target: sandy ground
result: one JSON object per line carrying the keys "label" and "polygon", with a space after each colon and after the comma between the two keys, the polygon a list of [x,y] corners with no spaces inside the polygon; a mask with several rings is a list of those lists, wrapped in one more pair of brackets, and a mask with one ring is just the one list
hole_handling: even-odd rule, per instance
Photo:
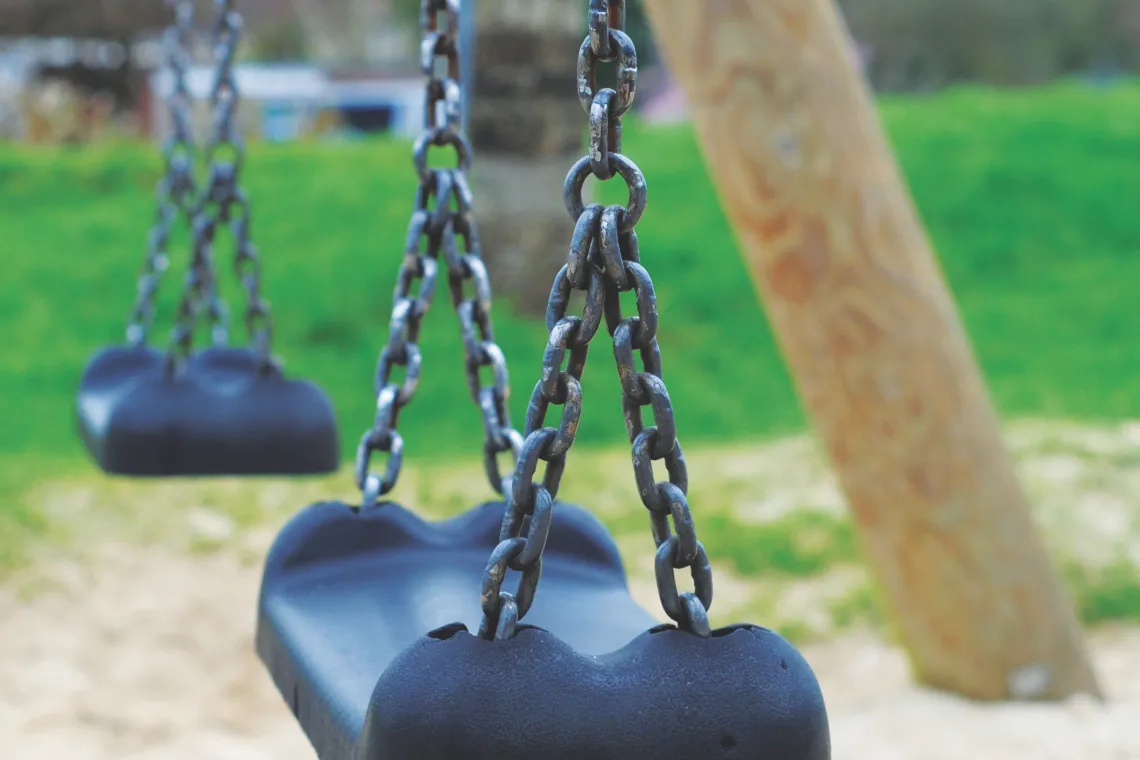
{"label": "sandy ground", "polygon": [[[97,563],[56,567],[48,585],[40,584],[29,599],[27,587],[0,589],[0,752],[6,760],[203,760],[311,760],[313,754],[252,652],[251,639],[259,566],[230,552],[196,555],[125,545],[100,549]],[[1094,633],[1092,643],[1111,700],[1105,707],[1080,698],[1064,705],[977,706],[910,685],[901,655],[870,635],[851,634],[805,651],[821,679],[831,715],[836,760],[913,760],[1067,758],[1118,760],[1140,756],[1140,630]]]}
{"label": "sandy ground", "polygon": [[[340,476],[314,481],[124,481],[94,476],[42,484],[28,497],[52,525],[45,551],[23,576],[0,586],[0,760],[312,760],[313,753],[253,653],[251,640],[261,559],[277,526],[298,506],[329,495],[353,496],[350,479]],[[845,633],[805,650],[823,685],[830,710],[835,760],[1140,760],[1140,628],[1095,632],[1089,639],[1109,701],[1103,705],[1081,698],[1062,705],[977,705],[917,688],[910,682],[902,655],[870,634]],[[1106,428],[1028,422],[1011,427],[1008,439],[1047,542],[1056,558],[1085,567],[1140,567],[1140,433],[1139,421]],[[839,491],[809,439],[797,438],[756,447],[691,453],[690,472],[701,472],[694,503],[721,505],[743,519],[769,521],[794,508],[840,514],[844,508]],[[722,563],[717,569],[716,619],[753,619],[771,624],[806,620],[823,609],[835,577],[797,581],[734,577]],[[483,477],[476,463],[470,471],[451,466],[423,473],[406,471],[401,487],[412,506],[439,505],[462,508]],[[630,507],[628,457],[582,456],[581,469],[595,473],[566,498],[585,499],[596,512],[615,514]],[[630,563],[632,593],[649,611],[659,609],[650,565]],[[648,536],[639,534],[626,559],[642,556]],[[824,620],[809,627],[825,635],[830,625]]]}

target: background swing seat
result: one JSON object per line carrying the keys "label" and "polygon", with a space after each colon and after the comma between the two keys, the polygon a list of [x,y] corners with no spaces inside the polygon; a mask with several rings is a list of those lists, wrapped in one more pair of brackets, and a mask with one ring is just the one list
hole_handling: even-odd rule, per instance
{"label": "background swing seat", "polygon": [[262,369],[254,352],[240,348],[210,348],[192,355],[183,372],[174,377],[165,373],[163,353],[150,348],[111,347],[94,356],[80,380],[77,402],[79,436],[99,466],[108,473],[141,476],[316,474],[332,472],[339,467],[339,443],[334,412],[325,394],[311,382],[286,379],[278,368]]}
{"label": "background swing seat", "polygon": [[[504,505],[490,502],[449,521],[431,524],[390,502],[363,513],[341,502],[314,504],[294,518],[280,533],[266,561],[259,604],[257,650],[321,760],[697,760],[732,757],[772,760],[830,760],[830,748],[826,714],[818,684],[805,660],[777,634],[748,625],[721,630],[708,640],[659,624],[631,599],[616,544],[593,515],[576,506],[557,503],[543,562],[541,588],[521,630],[511,641],[487,642],[472,634],[481,619],[479,590],[489,554],[497,542]],[[515,587],[512,571],[503,588]]]}

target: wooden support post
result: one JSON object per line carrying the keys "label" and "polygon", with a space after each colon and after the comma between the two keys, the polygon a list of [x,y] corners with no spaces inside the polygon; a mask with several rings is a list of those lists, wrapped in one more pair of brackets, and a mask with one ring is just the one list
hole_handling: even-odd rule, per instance
{"label": "wooden support post", "polygon": [[801,397],[825,445],[853,513],[865,553],[882,586],[898,634],[922,682],[979,699],[1049,699],[1099,691],[1073,607],[1047,556],[999,433],[999,425],[956,310],[879,123],[867,87],[857,71],[853,46],[832,0],[644,0],[660,47],[688,97],[698,137]]}

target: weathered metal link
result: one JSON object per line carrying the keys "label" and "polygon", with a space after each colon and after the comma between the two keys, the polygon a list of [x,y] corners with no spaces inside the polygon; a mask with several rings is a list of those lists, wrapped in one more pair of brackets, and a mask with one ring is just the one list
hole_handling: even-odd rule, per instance
{"label": "weathered metal link", "polygon": [[[586,291],[584,307],[581,317],[572,317],[579,322],[569,347],[577,349],[586,347],[599,330],[605,310],[605,291],[606,283],[600,272],[593,271],[588,273],[588,279],[585,287],[581,289]],[[570,278],[570,269],[567,263],[556,275],[548,301],[546,313],[546,323],[548,331],[553,331],[556,325],[565,319],[572,294],[575,288]]]}
{"label": "weathered metal link", "polygon": [[177,371],[189,355],[192,348],[196,325],[202,308],[208,301],[213,306],[216,300],[210,297],[214,293],[213,266],[211,248],[216,226],[214,218],[208,215],[196,214],[192,220],[192,256],[183,291],[178,307],[165,363],[167,372]]}
{"label": "weathered metal link", "polygon": [[[542,373],[536,387],[546,401],[554,401],[559,392],[559,384],[563,375],[580,379],[582,375],[588,355],[588,342],[580,342],[577,338],[584,321],[579,317],[563,317],[551,329],[547,347],[544,353]],[[562,366],[565,354],[569,348],[571,353],[569,363],[564,372]],[[526,426],[527,430],[536,429],[541,423]]]}
{"label": "weathered metal link", "polygon": [[610,28],[609,35],[610,56],[603,58],[595,51],[589,35],[580,46],[577,67],[577,83],[579,100],[584,110],[589,113],[594,102],[595,95],[598,91],[596,86],[598,63],[617,60],[617,85],[610,111],[610,119],[620,117],[628,111],[635,99],[638,70],[637,53],[632,40],[622,31]]}
{"label": "weathered metal link", "polygon": [[[542,427],[528,433],[525,438],[517,461],[509,499],[508,515],[514,513],[521,517],[531,513],[536,499],[536,490],[541,486],[550,492],[552,496],[556,495],[564,464],[564,457],[548,457],[543,454],[558,436],[558,429],[551,427]],[[539,461],[547,461],[547,470],[541,484],[534,481]]]}
{"label": "weathered metal link", "polygon": [[[422,369],[422,355],[418,345],[419,333],[434,296],[441,260],[446,268],[451,301],[459,322],[465,359],[465,373],[470,395],[479,410],[484,430],[483,463],[490,486],[498,493],[510,493],[513,478],[503,476],[498,457],[508,451],[517,459],[523,449],[523,436],[511,426],[508,403],[510,393],[507,363],[494,338],[491,285],[480,251],[468,173],[472,149],[461,131],[462,109],[458,34],[461,8],[459,0],[422,0],[420,10],[421,32],[420,62],[425,81],[424,131],[413,146],[413,163],[420,181],[406,239],[404,258],[398,273],[388,342],[381,352],[376,373],[377,412],[372,429],[365,433],[357,450],[356,481],[364,493],[363,507],[370,507],[396,486],[402,461],[403,441],[396,429],[400,410],[413,400]],[[431,147],[451,146],[457,153],[456,168],[435,168],[428,165]],[[369,459],[377,450],[390,455],[382,477],[369,472]],[[529,604],[521,606],[513,599],[503,608],[514,611],[507,616],[524,614]],[[500,603],[497,591],[484,605],[499,615]],[[395,367],[404,367],[404,380],[398,383],[392,378]],[[485,386],[480,373],[488,368],[491,381]],[[420,280],[418,292],[413,296],[415,281]]]}
{"label": "weathered metal link", "polygon": [[495,639],[507,639],[512,637],[516,631],[518,622],[519,612],[515,599],[509,593],[500,593],[501,605],[498,614],[498,621],[494,633]]}
{"label": "weathered metal link", "polygon": [[235,0],[214,0],[215,20],[213,35],[217,71],[211,92],[211,104],[214,116],[213,133],[207,147],[207,157],[211,164],[211,175],[218,178],[214,212],[220,222],[229,228],[235,247],[234,269],[245,296],[244,325],[252,348],[263,366],[273,365],[272,350],[273,323],[270,305],[261,295],[261,265],[259,252],[252,239],[249,202],[240,185],[240,176],[244,161],[245,149],[237,119],[240,97],[233,68],[244,31],[243,17],[235,10]]}
{"label": "weathered metal link", "polygon": [[529,516],[529,523],[526,529],[525,546],[509,565],[512,569],[522,572],[539,562],[549,536],[553,512],[553,497],[545,487],[540,486],[535,489],[535,499],[533,511]]}
{"label": "weathered metal link", "polygon": [[[363,493],[362,508],[373,508],[380,497],[390,492],[397,483],[403,460],[403,440],[396,429],[400,410],[414,399],[422,368],[422,354],[418,344],[419,331],[433,301],[438,275],[438,257],[449,221],[445,216],[442,230],[436,208],[430,207],[433,200],[439,201],[438,192],[450,197],[450,181],[445,172],[436,171],[429,175],[429,180],[417,189],[415,208],[409,221],[403,260],[398,271],[389,326],[389,338],[378,359],[375,383],[377,410],[372,427],[361,437],[356,456],[356,483]],[[388,460],[382,477],[370,471],[371,458],[376,451],[388,454]],[[393,367],[404,367],[404,380],[398,384],[392,381]]]}
{"label": "weathered metal link", "polygon": [[191,352],[199,321],[204,311],[213,346],[224,346],[229,340],[229,314],[217,291],[214,257],[213,253],[218,229],[227,223],[229,207],[233,204],[236,191],[235,174],[230,164],[215,164],[210,167],[207,183],[191,215],[191,225],[193,254],[179,306],[166,361],[167,371],[174,371],[181,367]]}
{"label": "weathered metal link", "polygon": [[620,119],[612,115],[612,104],[616,94],[614,90],[607,88],[595,93],[589,112],[589,154],[591,161],[591,170],[598,179],[604,181],[613,177],[614,171],[608,159],[611,153],[621,153],[622,126]]}
{"label": "weathered metal link", "polygon": [[[434,4],[425,4],[421,9],[424,34],[421,43],[421,71],[428,80],[425,104],[425,124],[428,129],[442,127],[458,130],[461,120],[461,89],[458,81],[460,76],[460,62],[458,46],[459,3],[453,0]],[[447,12],[446,22],[441,26],[439,16],[440,12]]]}
{"label": "weathered metal link", "polygon": [[213,345],[226,345],[229,335],[229,316],[217,292],[213,256],[219,228],[227,228],[234,242],[234,269],[245,296],[244,324],[253,350],[264,368],[273,365],[272,350],[273,323],[270,305],[261,295],[261,258],[251,235],[250,203],[240,185],[240,175],[245,151],[237,120],[240,97],[233,68],[243,31],[243,19],[234,7],[234,0],[214,0],[214,20],[212,35],[215,74],[210,93],[210,103],[213,119],[204,154],[209,165],[207,181],[193,208],[193,243],[195,252],[179,309],[170,352],[171,366],[188,356],[199,317],[205,312],[210,327]]}
{"label": "weathered metal link", "polygon": [[[541,575],[541,553],[533,564],[524,569],[516,593],[512,595],[501,590],[509,566],[514,563],[526,548],[527,538],[513,537],[501,541],[492,552],[483,579],[481,597],[481,604],[484,615],[479,631],[480,636],[488,639],[497,637],[501,633],[508,637],[514,635],[514,624],[526,613],[533,602],[535,591]],[[513,622],[508,621],[506,625],[500,625],[501,610],[512,603],[516,609],[512,612]]]}
{"label": "weathered metal link", "polygon": [[[646,507],[651,511],[664,511],[652,466],[654,460],[652,453],[659,439],[657,427],[648,427],[637,433],[632,444],[632,456],[635,480],[639,495]],[[674,441],[674,445],[663,457],[669,477],[669,482],[687,493],[688,482],[687,467],[679,441]]]}
{"label": "weathered metal link", "polygon": [[[513,468],[510,475],[504,476],[498,460],[498,455],[509,451],[517,462],[524,442],[523,436],[516,430],[502,426],[496,418],[493,422],[500,430],[503,441],[501,445],[491,440],[491,436],[488,432],[484,445],[484,461],[485,471],[489,483],[499,485],[494,489],[501,494],[506,494],[510,492],[513,480]],[[491,425],[485,422],[485,429],[490,429]]]}
{"label": "weathered metal link", "polygon": [[[422,0],[420,12],[420,23],[426,37],[429,32],[444,31],[457,43],[458,39],[461,4],[460,0]],[[442,12],[447,14],[446,24],[441,26],[439,16]]]}
{"label": "weathered metal link", "polygon": [[168,0],[175,14],[175,20],[164,36],[164,47],[173,79],[171,94],[165,99],[173,130],[163,146],[164,174],[156,187],[157,206],[155,218],[147,239],[147,254],[138,280],[136,301],[129,319],[126,337],[128,344],[137,348],[147,343],[155,314],[155,300],[163,278],[170,265],[169,250],[170,238],[175,223],[188,219],[197,193],[194,169],[194,142],[190,115],[192,101],[187,84],[187,73],[192,63],[192,47],[194,43],[194,6],[192,0]]}
{"label": "weathered metal link", "polygon": [[233,164],[237,168],[244,160],[244,148],[235,119],[240,99],[233,68],[236,59],[237,47],[243,35],[243,19],[235,9],[235,0],[214,0],[214,14],[213,41],[216,75],[211,89],[210,100],[213,117],[212,135],[207,147],[207,158],[211,164]]}
{"label": "weathered metal link", "polygon": [[[575,228],[571,241],[566,268],[566,274],[571,288],[585,290],[588,286],[591,267],[591,261],[595,254],[603,206],[597,203],[581,209],[577,216],[572,215],[575,221]],[[551,321],[548,311],[547,324],[549,330],[556,320]],[[580,205],[580,185],[577,196]],[[559,287],[556,280],[555,288]]]}
{"label": "weathered metal link", "polygon": [[[662,360],[657,338],[659,315],[654,284],[641,262],[635,227],[645,210],[647,195],[645,179],[636,165],[620,152],[621,117],[632,104],[636,90],[637,65],[636,48],[622,29],[625,18],[625,0],[589,0],[588,35],[578,51],[578,99],[590,116],[590,151],[570,169],[563,187],[564,204],[575,226],[566,264],[555,276],[545,313],[549,336],[539,380],[530,398],[523,442],[509,491],[498,547],[493,553],[483,584],[481,637],[491,639],[511,637],[533,601],[549,525],[548,510],[552,508],[582,412],[581,380],[590,344],[604,317],[610,334],[622,392],[622,407],[631,447],[635,482],[642,501],[650,513],[653,539],[657,548],[655,572],[662,607],[681,629],[703,637],[712,635],[707,613],[712,601],[712,575],[707,556],[698,539],[687,496],[688,472],[677,434],[675,415],[662,375]],[[586,205],[582,198],[583,183],[592,175],[604,181],[620,174],[627,186],[630,198],[625,206]],[[596,89],[598,64],[617,60],[617,89]],[[523,578],[515,595],[500,590],[508,568],[522,571]],[[696,591],[679,593],[674,571],[689,568]],[[632,290],[636,296],[637,316],[624,317],[619,294]],[[574,290],[587,293],[581,317],[566,314]],[[550,405],[564,406],[559,427],[545,425]],[[664,459],[669,481],[657,482],[652,465]],[[541,484],[533,481],[540,461],[548,462]],[[644,425],[642,408],[651,409],[654,425]],[[634,350],[640,354],[643,369],[635,367]]]}
{"label": "weathered metal link", "polygon": [[[533,484],[533,498],[530,509],[525,513],[518,507],[519,501],[509,501],[500,534],[500,542],[493,553],[484,576],[482,598],[484,615],[479,634],[485,638],[501,637],[503,629],[511,636],[518,619],[525,615],[532,604],[542,568],[542,555],[548,539],[553,517],[554,495],[543,485]],[[521,578],[514,594],[501,591],[507,568],[521,572]],[[505,602],[514,602],[518,608],[511,613],[515,619],[504,626],[500,616]],[[520,461],[527,455],[521,454]]]}
{"label": "weathered metal link", "polygon": [[[173,372],[182,366],[192,350],[199,319],[205,313],[214,345],[224,345],[228,339],[228,314],[217,293],[213,257],[213,247],[220,218],[217,199],[224,199],[231,195],[233,174],[211,163],[205,185],[195,197],[187,199],[186,213],[190,220],[192,254],[176,315],[165,363],[168,372]],[[187,40],[191,39],[192,10],[179,9],[178,25],[187,25],[182,33]],[[190,116],[188,111],[177,118],[174,126],[176,130],[189,130]],[[222,71],[226,57],[215,52],[218,79],[227,75]],[[190,65],[192,52],[188,47],[183,64]],[[211,155],[211,147],[216,138],[212,137],[207,142],[207,155]],[[188,90],[185,95],[187,110],[190,104]]]}
{"label": "weathered metal link", "polygon": [[268,361],[272,343],[273,323],[269,303],[261,297],[261,261],[256,247],[251,238],[249,205],[244,192],[235,187],[233,200],[229,208],[225,209],[235,241],[234,269],[246,297],[246,308],[244,318],[246,330],[257,356],[264,362]]}
{"label": "weathered metal link", "polygon": [[[610,164],[626,183],[629,193],[629,199],[625,206],[621,224],[619,228],[622,233],[631,232],[641,218],[647,204],[647,189],[645,180],[639,168],[628,158],[621,154],[611,153],[608,160]],[[586,208],[581,195],[585,181],[592,173],[592,159],[587,155],[580,159],[569,171],[563,189],[563,200],[571,219],[577,222]]]}
{"label": "weathered metal link", "polygon": [[[508,368],[502,351],[495,341],[491,314],[493,297],[490,279],[480,255],[477,231],[472,210],[466,176],[461,170],[451,170],[456,177],[454,196],[457,208],[453,212],[452,227],[463,241],[466,252],[448,256],[448,280],[452,303],[458,317],[465,356],[465,371],[470,395],[481,411],[485,433],[484,451],[487,474],[491,485],[499,494],[504,492],[504,481],[500,473],[497,456],[508,451],[517,453],[521,448],[521,435],[512,427],[508,405],[510,393]],[[481,375],[483,368],[490,368],[490,385],[484,385]],[[469,297],[465,292],[468,282],[471,286]],[[449,249],[454,248],[454,233]]]}
{"label": "weathered metal link", "polygon": [[[638,318],[634,317],[620,321],[613,334],[614,355],[624,397],[640,405],[645,398],[639,378],[639,373],[633,360],[634,339]],[[648,345],[637,347],[645,372],[662,377],[662,359],[657,339],[652,339]]]}
{"label": "weathered metal link", "polygon": [[[501,476],[498,455],[509,452],[517,457],[523,446],[522,436],[512,427],[508,405],[510,393],[508,368],[503,353],[495,341],[492,317],[493,292],[481,252],[468,173],[471,161],[470,145],[460,129],[463,120],[460,78],[459,31],[461,7],[459,0],[425,0],[423,11],[425,30],[422,60],[425,73],[429,78],[428,100],[443,110],[442,114],[428,114],[425,133],[414,148],[414,160],[419,174],[426,170],[428,146],[452,145],[457,155],[457,167],[446,171],[453,185],[448,205],[449,224],[444,249],[451,300],[459,321],[465,356],[465,372],[470,395],[480,410],[484,428],[484,461],[489,483],[497,493],[507,493],[512,478]],[[484,385],[480,372],[489,368],[490,384]],[[436,63],[442,58],[444,62],[442,78],[436,74]],[[441,23],[438,15],[446,11],[446,23]],[[520,607],[520,617],[526,607]]]}
{"label": "weathered metal link", "polygon": [[[356,459],[356,484],[362,491],[362,508],[369,508],[375,505],[378,499],[392,490],[395,486],[402,466],[403,456],[403,439],[395,429],[389,431],[387,436],[382,438],[377,436],[370,430],[364,434],[358,447]],[[371,456],[378,451],[387,453],[389,457],[383,477],[371,471]]]}
{"label": "weathered metal link", "polygon": [[649,372],[638,373],[638,382],[647,401],[636,402],[623,396],[623,411],[632,444],[645,429],[642,423],[641,404],[647,404],[653,411],[656,433],[654,444],[650,453],[654,460],[665,458],[678,445],[674,413],[664,381]]}
{"label": "weathered metal link", "polygon": [[563,412],[555,437],[543,450],[543,456],[547,461],[564,456],[572,446],[580,420],[582,411],[582,389],[578,379],[568,371],[556,375],[556,392],[548,397],[540,383],[536,385],[529,402],[526,423],[527,430],[545,420],[550,403],[563,406]]}
{"label": "weathered metal link", "polygon": [[[621,153],[622,117],[632,104],[636,94],[637,64],[636,50],[631,40],[621,31],[625,12],[623,0],[592,0],[588,20],[589,33],[579,51],[577,67],[577,83],[580,102],[589,115],[589,155],[592,173],[602,182],[613,177],[616,170],[608,157]],[[596,89],[598,63],[617,61],[617,89],[610,88]]]}
{"label": "weathered metal link", "polygon": [[[604,284],[600,272],[589,268],[586,302],[583,317],[566,316],[571,288],[568,263],[559,273],[552,288],[547,310],[547,321],[551,331],[543,362],[543,371],[529,401],[525,427],[527,434],[517,458],[516,467],[507,496],[507,506],[501,538],[517,535],[525,517],[534,515],[548,496],[552,503],[557,494],[566,462],[566,455],[573,443],[582,411],[582,392],[580,382],[588,351],[589,340],[599,329],[603,313]],[[557,428],[543,426],[551,403],[563,407],[562,417]],[[546,461],[546,467],[541,484],[534,481],[539,461]],[[482,629],[494,632],[493,621],[485,620]],[[563,364],[567,350],[571,355],[564,371]],[[529,605],[519,605],[520,618]],[[572,249],[570,259],[576,256]]]}
{"label": "weathered metal link", "polygon": [[[713,581],[710,563],[702,545],[697,541],[696,556],[686,561],[679,556],[680,540],[674,536],[663,542],[658,548],[655,559],[655,575],[662,607],[668,616],[681,626],[691,629],[694,624],[708,630],[707,611],[711,606],[713,598]],[[688,568],[694,583],[695,592],[679,593],[674,570]],[[692,597],[700,603],[699,608],[683,598]]]}
{"label": "weathered metal link", "polygon": [[[610,51],[610,15],[611,7],[608,0],[590,0],[588,15],[589,40],[592,48],[600,59],[609,59],[612,55]],[[615,27],[621,28],[620,24]]]}
{"label": "weathered metal link", "polygon": [[428,156],[431,147],[438,147],[451,146],[455,151],[457,159],[456,169],[461,172],[466,173],[470,170],[472,153],[470,145],[464,136],[449,127],[434,127],[416,139],[413,149],[413,162],[422,182],[432,170],[428,165]]}

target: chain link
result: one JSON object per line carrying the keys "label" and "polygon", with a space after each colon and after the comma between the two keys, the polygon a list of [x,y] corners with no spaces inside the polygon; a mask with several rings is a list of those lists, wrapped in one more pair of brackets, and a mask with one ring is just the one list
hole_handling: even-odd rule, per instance
{"label": "chain link", "polygon": [[[421,69],[426,80],[424,131],[413,147],[413,162],[419,183],[395,291],[388,343],[380,353],[375,380],[377,409],[373,425],[361,438],[356,455],[356,481],[363,494],[362,507],[369,508],[395,487],[403,462],[403,440],[397,429],[398,413],[413,399],[423,363],[417,337],[434,295],[442,255],[452,303],[459,320],[464,351],[467,385],[483,419],[485,468],[491,487],[501,494],[509,492],[511,479],[502,475],[498,457],[507,451],[519,456],[523,437],[512,427],[508,410],[509,380],[505,356],[495,341],[491,317],[492,289],[481,255],[468,174],[472,153],[461,128],[463,119],[460,78],[459,38],[460,0],[421,0]],[[456,169],[430,168],[430,149],[450,147],[456,153]],[[372,456],[378,452],[389,457],[382,474],[371,470]],[[403,381],[396,382],[392,375],[396,366],[404,369]],[[490,384],[483,384],[482,369],[489,368]]]}
{"label": "chain link", "polygon": [[[621,153],[621,118],[635,100],[637,74],[636,48],[624,31],[625,0],[590,0],[587,35],[578,55],[578,96],[589,117],[590,150],[569,171],[563,191],[565,205],[575,225],[566,266],[556,275],[548,303],[546,321],[550,335],[544,355],[542,372],[529,404],[525,427],[526,437],[519,455],[499,539],[483,578],[481,601],[484,614],[479,633],[485,639],[509,639],[533,602],[551,522],[552,509],[582,411],[581,379],[590,343],[604,319],[612,342],[622,394],[622,410],[631,446],[635,480],[641,500],[649,512],[653,539],[656,546],[655,573],[662,608],[682,629],[701,636],[710,636],[708,612],[713,596],[712,574],[707,555],[697,537],[687,496],[688,474],[677,433],[674,412],[662,375],[661,355],[657,340],[659,318],[653,282],[640,261],[635,226],[645,210],[647,193],[644,177],[633,162]],[[626,205],[584,205],[581,188],[591,174],[602,181],[621,176],[630,194]],[[616,88],[597,88],[597,76],[600,63],[617,63]],[[620,293],[634,291],[637,315],[625,317],[621,310]],[[675,572],[688,568],[696,591],[679,593]],[[581,316],[566,316],[574,290],[586,292]],[[501,590],[508,568],[522,573],[516,593]],[[547,413],[551,405],[563,407],[558,427],[545,426]],[[652,463],[663,459],[669,480],[657,482]],[[534,480],[539,461],[546,462],[541,482]],[[648,406],[655,424],[646,426],[642,411]],[[635,349],[641,359],[642,370],[634,362]]]}
{"label": "chain link", "polygon": [[194,170],[195,153],[192,124],[192,101],[187,85],[187,73],[191,65],[194,40],[194,8],[192,0],[167,0],[175,15],[174,23],[165,31],[164,44],[169,68],[172,74],[172,92],[165,100],[172,123],[172,132],[163,146],[164,174],[156,189],[157,205],[155,220],[148,236],[146,258],[138,281],[137,298],[126,333],[128,344],[137,349],[147,343],[155,312],[154,302],[163,277],[169,266],[169,244],[174,225],[180,220],[189,218],[197,191]]}
{"label": "chain link", "polygon": [[237,120],[240,97],[233,69],[243,29],[243,19],[235,9],[235,0],[214,0],[215,17],[212,31],[213,55],[216,68],[210,95],[212,119],[211,133],[205,151],[208,168],[206,186],[198,197],[193,214],[193,256],[177,318],[172,347],[173,357],[183,359],[189,354],[200,313],[205,309],[214,345],[226,345],[229,337],[229,320],[225,306],[217,292],[213,253],[218,228],[228,228],[234,241],[235,252],[234,268],[246,298],[244,322],[254,353],[265,367],[272,364],[271,349],[273,324],[269,304],[261,295],[261,259],[251,236],[249,200],[239,184],[245,149]]}

